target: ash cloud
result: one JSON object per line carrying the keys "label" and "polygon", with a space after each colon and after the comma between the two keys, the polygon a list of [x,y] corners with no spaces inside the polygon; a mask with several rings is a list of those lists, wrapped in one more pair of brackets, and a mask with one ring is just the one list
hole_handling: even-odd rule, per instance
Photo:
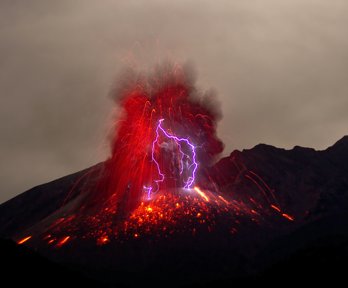
{"label": "ash cloud", "polygon": [[[128,68],[123,70],[115,83],[111,93],[112,98],[121,110],[116,117],[115,122],[115,126],[111,136],[113,154],[117,153],[119,133],[119,125],[126,123],[131,127],[130,118],[134,121],[140,120],[132,115],[135,113],[144,113],[146,106],[146,102],[151,103],[148,109],[162,109],[160,114],[156,115],[157,121],[161,118],[168,119],[171,123],[171,129],[175,130],[183,137],[189,135],[199,143],[202,147],[198,154],[203,166],[209,166],[223,150],[224,144],[218,139],[216,130],[218,122],[222,119],[222,109],[216,92],[212,90],[204,92],[197,88],[197,73],[192,63],[188,63],[181,65],[168,61],[163,61],[147,73]],[[136,97],[143,97],[143,101],[138,101]],[[191,121],[191,126],[186,124]],[[170,115],[175,112],[178,115]],[[140,106],[134,103],[137,101]]]}
{"label": "ash cloud", "polygon": [[138,71],[129,67],[122,69],[117,78],[111,90],[110,96],[117,104],[121,106],[123,100],[129,96],[129,92],[136,87],[143,89],[150,99],[159,91],[171,86],[182,85],[188,88],[189,92],[188,97],[188,101],[195,103],[207,109],[217,122],[223,118],[221,104],[218,98],[217,92],[213,89],[208,90],[204,92],[197,87],[197,83],[198,73],[194,65],[190,62],[185,63],[182,65],[176,64],[170,61],[162,61],[161,63],[154,66],[154,68],[148,71],[150,72]]}

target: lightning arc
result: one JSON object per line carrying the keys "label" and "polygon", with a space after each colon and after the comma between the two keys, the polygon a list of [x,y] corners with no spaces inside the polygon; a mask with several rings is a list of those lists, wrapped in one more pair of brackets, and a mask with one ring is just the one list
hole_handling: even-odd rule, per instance
{"label": "lightning arc", "polygon": [[[164,119],[160,119],[156,128],[156,135],[155,139],[152,144],[152,149],[151,153],[152,161],[154,162],[158,172],[159,177],[160,178],[154,181],[157,187],[154,191],[153,187],[144,186],[144,190],[146,191],[148,198],[151,198],[151,194],[158,191],[159,187],[159,183],[164,181],[165,175],[161,170],[160,165],[155,156],[155,149],[158,144],[159,139],[160,135],[160,131],[167,138],[174,141],[178,148],[181,156],[180,159],[180,175],[184,174],[183,173],[185,167],[187,171],[191,172],[189,177],[184,182],[184,189],[191,189],[194,184],[195,180],[195,174],[198,168],[198,164],[196,158],[196,150],[195,152],[196,147],[186,138],[180,138],[167,132],[162,126]],[[180,143],[185,143],[191,149],[189,149],[192,153],[191,157],[183,151],[182,144]],[[188,159],[191,163],[185,165],[184,159]]]}

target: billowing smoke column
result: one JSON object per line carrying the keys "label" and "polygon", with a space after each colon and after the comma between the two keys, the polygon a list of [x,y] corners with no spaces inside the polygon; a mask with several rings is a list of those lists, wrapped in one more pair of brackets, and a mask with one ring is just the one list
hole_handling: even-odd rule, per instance
{"label": "billowing smoke column", "polygon": [[129,211],[137,206],[143,199],[154,197],[159,190],[167,190],[179,188],[193,188],[198,174],[212,163],[213,159],[223,150],[223,145],[216,135],[216,123],[220,116],[213,93],[200,93],[194,86],[192,70],[168,63],[160,66],[149,76],[140,75],[133,72],[124,73],[122,79],[114,91],[113,97],[122,110],[121,117],[115,123],[115,131],[112,141],[112,154],[107,163],[108,178],[103,180],[103,189],[106,193],[105,197]]}

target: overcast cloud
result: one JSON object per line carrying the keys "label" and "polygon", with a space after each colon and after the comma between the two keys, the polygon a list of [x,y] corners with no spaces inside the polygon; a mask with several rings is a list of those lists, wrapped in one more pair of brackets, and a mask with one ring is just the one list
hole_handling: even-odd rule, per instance
{"label": "overcast cloud", "polygon": [[113,103],[108,94],[118,72],[125,66],[148,68],[162,59],[169,59],[180,62],[191,61],[198,73],[198,85],[203,89],[214,88],[218,93],[224,116],[219,127],[219,136],[226,143],[225,155],[236,149],[250,148],[261,142],[287,148],[297,145],[325,149],[348,132],[348,2],[344,0],[293,0],[157,1],[84,0],[79,1],[17,0],[1,0],[0,5],[0,133],[1,137],[0,148],[0,203],[33,186],[82,169],[105,159],[108,154],[107,134],[113,111]]}

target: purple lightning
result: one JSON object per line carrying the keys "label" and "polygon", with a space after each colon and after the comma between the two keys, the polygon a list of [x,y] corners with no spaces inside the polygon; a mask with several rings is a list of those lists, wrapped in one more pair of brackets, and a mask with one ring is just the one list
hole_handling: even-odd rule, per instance
{"label": "purple lightning", "polygon": [[143,188],[146,192],[147,195],[147,199],[151,199],[151,194],[152,188],[150,185],[149,187],[144,185]]}
{"label": "purple lightning", "polygon": [[196,154],[195,150],[196,148],[188,139],[184,138],[179,138],[166,132],[162,126],[164,119],[160,119],[156,128],[156,137],[152,144],[152,160],[155,164],[160,178],[154,181],[158,188],[154,191],[152,191],[153,187],[144,186],[144,189],[147,193],[148,198],[150,198],[152,192],[158,192],[159,187],[159,183],[164,181],[165,175],[161,171],[160,166],[158,162],[155,158],[155,147],[158,143],[159,133],[161,132],[169,139],[174,140],[179,149],[181,155],[180,164],[180,175],[182,174],[184,169],[184,165],[183,161],[186,155],[187,159],[191,159],[191,157],[182,151],[181,142],[186,143],[190,148],[192,152],[192,162],[187,168],[189,171],[193,167],[191,176],[184,182],[185,184],[184,189],[189,189],[193,186],[195,179],[195,174],[198,167],[198,163],[196,161]]}

